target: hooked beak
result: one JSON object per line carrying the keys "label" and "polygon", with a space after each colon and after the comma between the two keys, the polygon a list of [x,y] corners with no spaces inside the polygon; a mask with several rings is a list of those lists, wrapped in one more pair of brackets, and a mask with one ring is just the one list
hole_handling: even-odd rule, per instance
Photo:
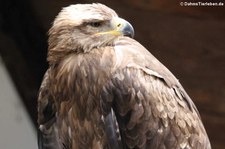
{"label": "hooked beak", "polygon": [[116,30],[114,31],[117,31],[123,35],[126,36],[133,38],[134,36],[134,30],[131,24],[127,21],[121,18],[117,18],[116,21]]}
{"label": "hooked beak", "polygon": [[102,32],[97,33],[97,35],[103,35],[110,34],[116,36],[127,36],[133,38],[134,36],[134,30],[131,24],[127,21],[121,18],[117,18],[115,19],[114,19],[112,23],[115,28],[115,29],[110,31]]}

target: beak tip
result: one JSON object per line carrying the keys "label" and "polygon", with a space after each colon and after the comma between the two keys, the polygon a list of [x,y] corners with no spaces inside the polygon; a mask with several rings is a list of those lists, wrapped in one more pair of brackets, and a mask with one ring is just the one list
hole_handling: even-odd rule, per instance
{"label": "beak tip", "polygon": [[134,36],[134,29],[132,25],[127,21],[123,19],[120,18],[120,23],[123,24],[119,29],[120,31],[123,35],[123,36],[127,36],[131,38],[135,37]]}
{"label": "beak tip", "polygon": [[127,37],[133,38],[134,36],[134,30],[132,26],[129,22],[127,22],[124,27],[123,30],[124,31],[122,31],[124,36],[129,36]]}
{"label": "beak tip", "polygon": [[134,38],[134,30],[130,30],[132,31],[128,31],[124,33],[124,36],[127,36],[131,38]]}

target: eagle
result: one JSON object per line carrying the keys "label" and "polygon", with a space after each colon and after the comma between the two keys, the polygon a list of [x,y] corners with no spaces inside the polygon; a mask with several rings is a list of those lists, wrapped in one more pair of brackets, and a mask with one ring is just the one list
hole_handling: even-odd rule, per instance
{"label": "eagle", "polygon": [[45,74],[39,91],[38,102],[38,116],[39,134],[38,141],[39,149],[210,149],[211,147],[209,140],[198,111],[196,107],[180,83],[168,69],[161,63],[143,46],[133,38],[134,34],[134,30],[131,24],[127,21],[119,17],[115,11],[103,4],[97,3],[91,4],[77,4],[71,5],[62,9],[55,19],[52,26],[49,31],[48,48],[48,54],[47,59],[49,67]]}

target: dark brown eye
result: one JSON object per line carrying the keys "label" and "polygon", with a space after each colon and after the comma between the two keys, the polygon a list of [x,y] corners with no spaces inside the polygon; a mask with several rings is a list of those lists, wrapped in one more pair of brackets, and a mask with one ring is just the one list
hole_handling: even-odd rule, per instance
{"label": "dark brown eye", "polygon": [[101,26],[103,24],[100,22],[92,22],[88,24],[93,27],[97,27],[96,28]]}

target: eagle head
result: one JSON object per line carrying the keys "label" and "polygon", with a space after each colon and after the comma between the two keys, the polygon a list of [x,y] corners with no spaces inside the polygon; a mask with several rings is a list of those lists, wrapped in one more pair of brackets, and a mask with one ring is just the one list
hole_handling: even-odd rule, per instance
{"label": "eagle head", "polygon": [[125,20],[119,17],[118,16],[115,11],[106,6],[102,4],[77,4],[75,5],[71,5],[62,9],[62,10],[58,15],[53,23],[53,25],[49,31],[49,45],[48,60],[50,63],[55,63],[67,55],[71,53],[79,53],[83,52],[83,53],[91,51],[94,48],[98,48],[106,46],[110,46],[113,45],[115,40],[120,36],[125,36],[134,37],[134,30],[131,24]]}

